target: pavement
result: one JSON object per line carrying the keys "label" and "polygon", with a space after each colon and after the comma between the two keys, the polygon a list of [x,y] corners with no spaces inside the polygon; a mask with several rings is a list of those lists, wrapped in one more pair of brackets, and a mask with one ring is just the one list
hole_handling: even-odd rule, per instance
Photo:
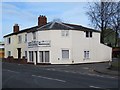
{"label": "pavement", "polygon": [[102,74],[104,74],[116,76],[120,76],[120,75],[119,71],[115,70],[111,70],[106,67],[107,68],[101,69],[98,68],[93,70],[96,72]]}
{"label": "pavement", "polygon": [[[120,76],[119,70],[120,70],[120,69],[115,70],[110,69],[109,62],[107,62],[103,65],[105,66],[100,67],[102,68],[97,68],[97,67],[92,70],[96,72],[97,72],[97,73],[111,75],[116,76]],[[112,62],[111,63],[111,64],[115,62],[119,62],[120,60],[119,58],[113,58]],[[106,64],[107,65],[105,65],[105,64]]]}

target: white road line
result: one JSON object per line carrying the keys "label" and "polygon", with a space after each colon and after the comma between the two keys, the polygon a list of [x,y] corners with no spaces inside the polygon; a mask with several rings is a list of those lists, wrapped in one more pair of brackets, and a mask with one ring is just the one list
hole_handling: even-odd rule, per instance
{"label": "white road line", "polygon": [[21,73],[19,72],[6,69],[3,69],[3,70],[15,73]]}
{"label": "white road line", "polygon": [[88,87],[95,88],[100,88],[102,87],[90,86]]}
{"label": "white road line", "polygon": [[92,88],[97,88],[105,90],[111,90],[109,89],[100,87],[94,86],[88,86]]}
{"label": "white road line", "polygon": [[67,81],[63,80],[52,78],[40,76],[33,75],[31,76],[38,77],[51,80],[55,80],[61,82],[65,82]]}

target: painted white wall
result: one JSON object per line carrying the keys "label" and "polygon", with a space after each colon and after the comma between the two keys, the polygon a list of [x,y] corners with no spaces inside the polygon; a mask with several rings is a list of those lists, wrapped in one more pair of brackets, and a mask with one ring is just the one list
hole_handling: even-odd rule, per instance
{"label": "painted white wall", "polygon": [[[52,40],[50,39],[50,31],[49,30],[39,31],[36,32],[36,39],[33,39],[33,33],[32,32],[28,33],[27,38],[28,39],[28,42],[31,42],[31,41],[43,41],[43,40]],[[38,52],[38,63],[40,63],[40,60],[39,60],[39,51],[50,51],[51,47],[33,47],[33,48],[30,48],[27,46],[27,51],[37,51]],[[36,64],[36,60],[34,59],[34,61],[33,62]],[[28,62],[31,62],[29,61],[29,56],[28,56]],[[50,55],[51,57],[52,55]],[[29,53],[28,53],[29,54]],[[51,53],[50,53],[51,54]]]}
{"label": "painted white wall", "polygon": [[[72,40],[73,53],[73,57],[74,63],[83,63],[96,62],[100,62],[107,61],[111,60],[111,56],[112,50],[111,48],[100,43],[100,33],[94,32],[93,31],[93,35],[92,38],[86,38],[85,32],[81,31],[77,31],[73,30],[72,33],[73,36],[71,37],[73,37]],[[85,59],[84,56],[84,51],[90,51],[90,57],[89,59]]]}
{"label": "painted white wall", "polygon": [[[9,57],[8,56],[8,51],[11,51],[11,56],[15,57],[13,58],[18,58],[18,54],[17,56],[18,53],[17,48],[21,48],[21,59],[24,55],[25,57],[25,51],[27,51],[27,43],[25,43],[25,34],[27,33],[19,33],[21,34],[9,36],[4,38],[5,44],[5,58]],[[18,43],[18,36],[21,35],[22,37],[22,43]],[[11,38],[11,43],[9,44],[7,44],[7,38],[11,37],[9,38]]]}
{"label": "painted white wall", "polygon": [[[61,30],[45,30],[41,31],[37,31],[36,33],[36,37],[37,36],[35,40],[33,40],[33,36],[32,32],[28,33],[27,34],[27,43],[25,43],[25,34],[27,33],[21,33],[17,35],[8,36],[11,37],[11,43],[9,46],[7,43],[7,38],[9,37],[5,37],[5,58],[7,58],[7,52],[10,51],[11,51],[13,57],[16,58],[17,58],[17,48],[21,48],[22,52],[21,51],[21,56],[25,56],[25,51],[38,51],[38,62],[40,62],[39,59],[39,51],[50,51],[50,63],[53,64],[72,64],[74,60],[74,63],[83,63],[96,62],[100,62],[107,61],[111,60],[111,56],[112,50],[111,48],[100,43],[100,33],[94,32],[93,33],[93,37],[91,38],[86,38],[85,32],[84,31],[70,30],[69,31],[69,36],[67,37],[61,36]],[[29,48],[27,44],[32,41],[41,41],[43,40],[50,40],[51,42],[51,46],[49,47],[37,47]],[[68,49],[69,51],[69,59],[65,60],[66,59],[62,59],[62,49]],[[90,58],[88,59],[84,59],[84,51],[86,50],[90,51]],[[21,35],[22,35],[22,43],[20,44],[18,44],[18,36]],[[28,63],[29,61],[29,53],[27,53],[28,57]],[[36,61],[34,57],[34,62],[36,65]]]}
{"label": "painted white wall", "polygon": [[[71,62],[72,58],[72,53],[71,49],[72,45],[72,34],[70,29],[69,34],[69,36],[67,37],[61,36],[61,30],[50,30],[51,35],[50,33],[51,37],[50,35],[51,39],[51,63],[54,64],[70,64],[72,61]],[[69,53],[70,51],[69,56],[70,56],[69,59],[65,60],[67,59],[62,59],[62,49],[69,49]]]}

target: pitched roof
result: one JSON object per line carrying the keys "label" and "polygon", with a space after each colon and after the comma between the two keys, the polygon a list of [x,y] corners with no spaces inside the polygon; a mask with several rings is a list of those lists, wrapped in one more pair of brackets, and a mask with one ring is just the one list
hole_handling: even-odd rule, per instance
{"label": "pitched roof", "polygon": [[12,36],[10,35],[15,35],[26,32],[35,30],[40,26],[36,26],[29,28],[22,30],[21,30],[18,32],[9,34],[4,36],[5,37]]}
{"label": "pitched roof", "polygon": [[36,26],[22,30],[16,33],[12,33],[4,36],[5,37],[13,35],[16,35],[20,33],[27,32],[27,33],[32,32],[46,30],[73,30],[86,31],[96,32],[100,32],[100,31],[85,27],[84,27],[80,25],[71,24],[65,23],[54,21],[55,22],[50,22],[45,25],[44,25],[40,27],[41,26]]}
{"label": "pitched roof", "polygon": [[40,27],[36,29],[41,31],[42,30],[73,30],[86,31],[96,32],[100,32],[100,31],[89,28],[81,26],[81,25],[70,24],[66,23],[58,22],[54,21],[56,22],[50,22],[45,25],[41,27]]}

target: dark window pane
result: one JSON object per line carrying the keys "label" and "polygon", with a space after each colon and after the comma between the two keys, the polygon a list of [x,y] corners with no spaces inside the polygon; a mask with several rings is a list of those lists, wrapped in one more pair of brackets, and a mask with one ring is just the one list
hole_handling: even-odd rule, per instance
{"label": "dark window pane", "polygon": [[90,32],[86,31],[86,37],[89,37],[89,33]]}
{"label": "dark window pane", "polygon": [[90,37],[92,37],[92,32],[90,32]]}

